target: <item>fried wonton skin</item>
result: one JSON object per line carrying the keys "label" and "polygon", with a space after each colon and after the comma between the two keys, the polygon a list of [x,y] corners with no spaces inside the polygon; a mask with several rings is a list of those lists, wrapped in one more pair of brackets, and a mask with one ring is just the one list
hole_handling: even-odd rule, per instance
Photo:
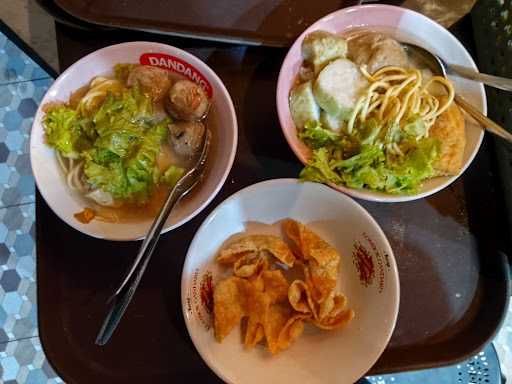
{"label": "fried wonton skin", "polygon": [[439,176],[454,175],[458,174],[462,166],[465,147],[466,143],[465,122],[463,114],[455,102],[450,107],[437,118],[434,124],[430,129],[429,136],[438,139],[440,144],[440,153],[439,158],[434,165],[435,173]]}
{"label": "fried wonton skin", "polygon": [[295,257],[285,242],[277,236],[267,235],[248,235],[237,240],[231,243],[222,249],[217,257],[218,262],[225,265],[232,265],[240,258],[248,253],[264,251],[268,252],[274,257],[287,266],[292,267],[295,260]]}
{"label": "fried wonton skin", "polygon": [[302,255],[305,281],[309,288],[312,296],[315,301],[320,303],[327,299],[336,286],[339,269],[340,255],[335,249],[303,224],[290,218],[283,223],[283,227],[285,232],[298,249],[300,254]]}
{"label": "fried wonton skin", "polygon": [[[250,235],[240,238],[221,249],[217,257],[218,263],[232,268],[233,276],[221,280],[214,288],[214,330],[216,339],[220,342],[237,326],[246,318],[244,341],[245,348],[253,348],[256,344],[265,342],[272,356],[288,348],[303,332],[305,322],[309,322],[319,328],[326,330],[335,330],[346,326],[355,315],[353,310],[346,308],[347,298],[342,294],[336,292],[337,279],[339,270],[340,256],[336,250],[303,224],[294,220],[288,220],[283,223],[283,229],[295,248],[293,252],[284,241],[275,236],[261,235]],[[289,267],[297,266],[295,270],[287,269],[283,264]],[[290,285],[285,275],[294,280]],[[296,274],[302,273],[304,278],[299,278]]]}
{"label": "fried wonton skin", "polygon": [[250,278],[258,275],[263,271],[268,269],[269,265],[268,259],[265,254],[259,253],[248,253],[244,255],[234,262],[233,267],[233,272],[235,276],[246,278]]}
{"label": "fried wonton skin", "polygon": [[266,320],[266,314],[271,301],[271,296],[262,291],[254,284],[251,281],[233,276],[220,281],[214,288],[214,330],[216,339],[220,342],[231,332],[234,327],[240,324],[242,318],[248,317],[250,322],[254,324],[263,324]]}
{"label": "fried wonton skin", "polygon": [[355,316],[355,312],[351,309],[347,309],[340,312],[335,316],[325,318],[321,321],[317,320],[314,320],[311,322],[319,328],[326,330],[337,330],[342,328],[346,326]]}
{"label": "fried wonton skin", "polygon": [[313,259],[321,266],[326,265],[337,259],[339,261],[340,257],[339,253],[319,236],[302,223],[292,219],[288,219],[283,224],[283,228],[288,237],[293,241],[300,251],[306,261],[307,260]]}
{"label": "fried wonton skin", "polygon": [[315,260],[311,260],[305,267],[304,270],[305,280],[311,290],[312,296],[316,302],[321,303],[326,300],[336,287],[339,270],[339,260],[333,260],[329,263],[321,267]]}
{"label": "fried wonton skin", "polygon": [[308,314],[312,315],[313,317],[317,317],[315,304],[311,296],[311,293],[308,285],[304,281],[300,280],[294,280],[290,286],[288,292],[288,296],[289,302],[293,309],[299,313]]}
{"label": "fried wonton skin", "polygon": [[268,317],[264,327],[265,335],[269,351],[274,355],[285,349],[289,348],[292,342],[302,334],[304,327],[304,320],[310,317],[303,314],[297,314],[289,304],[285,303],[271,305],[269,308]]}
{"label": "fried wonton skin", "polygon": [[[289,285],[281,270],[265,270],[260,273],[258,277],[254,278],[251,282],[254,288],[263,294],[255,299],[260,301],[259,307],[255,307],[248,314],[249,318],[247,323],[247,327],[244,344],[248,348],[252,347],[263,339],[264,335],[264,328],[268,320],[269,307],[274,304],[286,302]],[[261,304],[262,300],[265,301]]]}
{"label": "fried wonton skin", "polygon": [[250,282],[241,278],[232,276],[221,281],[215,285],[213,298],[214,304],[214,330],[216,339],[220,342],[231,332],[234,327],[238,325],[243,317],[247,315],[247,305],[252,287]]}

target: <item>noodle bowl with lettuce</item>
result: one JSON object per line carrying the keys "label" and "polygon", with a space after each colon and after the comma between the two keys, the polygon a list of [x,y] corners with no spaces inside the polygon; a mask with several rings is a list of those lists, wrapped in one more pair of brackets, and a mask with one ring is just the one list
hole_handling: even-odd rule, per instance
{"label": "noodle bowl with lettuce", "polygon": [[75,213],[75,218],[84,224],[94,220],[117,222],[136,218],[142,215],[155,215],[162,203],[167,191],[172,188],[189,167],[202,142],[210,104],[209,96],[198,84],[160,68],[135,64],[116,64],[114,70],[115,76],[110,78],[101,76],[93,78],[88,85],[75,91],[66,103],[49,103],[43,106],[45,114],[43,121],[46,143],[54,149],[69,188],[85,196],[90,204],[83,211]]}
{"label": "noodle bowl with lettuce", "polygon": [[298,136],[312,151],[306,166],[301,173],[301,179],[329,183],[356,189],[364,189],[396,195],[413,195],[419,193],[425,180],[439,176],[457,175],[462,167],[466,137],[464,118],[462,113],[454,102],[454,88],[449,80],[440,76],[433,76],[429,70],[409,58],[400,43],[387,35],[367,30],[357,30],[342,36],[321,30],[317,30],[305,36],[301,48],[303,61],[295,83],[289,93],[289,108]]}

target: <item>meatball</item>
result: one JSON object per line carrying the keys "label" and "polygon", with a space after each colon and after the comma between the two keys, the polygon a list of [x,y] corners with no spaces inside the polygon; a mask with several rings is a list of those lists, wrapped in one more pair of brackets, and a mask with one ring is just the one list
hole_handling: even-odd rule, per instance
{"label": "meatball", "polygon": [[358,65],[367,65],[368,73],[373,73],[383,67],[388,66],[409,67],[407,55],[404,49],[397,41],[382,34],[376,33],[365,33],[349,39],[348,44],[348,57]]}
{"label": "meatball", "polygon": [[169,114],[176,118],[181,120],[192,121],[200,120],[205,117],[209,107],[209,101],[206,92],[197,84],[188,80],[179,80],[170,88],[168,100],[165,105]]}
{"label": "meatball", "polygon": [[200,122],[194,121],[190,122],[186,121],[171,123],[168,126],[170,133],[170,140],[175,151],[178,155],[190,157],[197,153],[200,150],[205,132],[205,126]]}
{"label": "meatball", "polygon": [[130,71],[127,80],[127,86],[133,86],[139,84],[143,92],[149,96],[154,101],[158,101],[163,99],[171,87],[171,80],[168,71],[157,67],[143,65],[139,65]]}

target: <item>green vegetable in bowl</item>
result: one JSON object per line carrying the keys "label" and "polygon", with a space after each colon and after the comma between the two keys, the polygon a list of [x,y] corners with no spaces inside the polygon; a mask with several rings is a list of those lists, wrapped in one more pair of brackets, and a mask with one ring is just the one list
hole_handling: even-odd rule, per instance
{"label": "green vegetable in bowl", "polygon": [[301,180],[310,181],[343,184],[351,188],[367,188],[388,193],[398,193],[409,194],[416,193],[420,187],[423,180],[434,175],[433,165],[438,156],[438,140],[427,138],[414,143],[407,140],[402,144],[403,148],[410,146],[405,156],[395,156],[385,153],[383,144],[361,144],[356,154],[346,158],[340,158],[346,150],[336,148],[347,148],[342,143],[342,139],[330,141],[325,145],[313,150],[312,157],[300,175]]}
{"label": "green vegetable in bowl", "polygon": [[74,110],[63,105],[59,105],[48,111],[44,120],[47,143],[61,152],[62,156],[74,159],[79,157],[81,149],[91,145],[87,137],[82,130],[77,114]]}
{"label": "green vegetable in bowl", "polygon": [[99,189],[108,194],[116,201],[126,201],[138,204],[145,203],[158,183],[164,182],[168,185],[174,185],[185,172],[182,168],[172,165],[162,172],[157,165],[157,157],[161,150],[162,143],[168,136],[167,126],[170,122],[169,117],[162,120],[155,119],[151,100],[140,91],[139,87],[125,88],[117,94],[108,92],[100,106],[90,114],[85,115],[78,110],[74,110],[67,106],[57,106],[47,112],[44,123],[48,144],[56,149],[62,157],[83,161],[83,174],[89,190]]}

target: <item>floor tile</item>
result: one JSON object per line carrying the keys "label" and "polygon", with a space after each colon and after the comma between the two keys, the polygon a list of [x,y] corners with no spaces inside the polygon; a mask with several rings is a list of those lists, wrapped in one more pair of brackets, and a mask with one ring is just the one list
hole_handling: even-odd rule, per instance
{"label": "floor tile", "polygon": [[457,364],[444,367],[399,373],[368,377],[366,384],[409,384],[413,383],[422,384],[498,384],[502,381],[499,369],[499,363],[495,350],[490,343],[485,349],[466,361]]}
{"label": "floor tile", "polygon": [[512,302],[510,302],[509,309],[505,321],[497,336],[494,341],[495,346],[500,359],[503,374],[508,380],[512,380]]}
{"label": "floor tile", "polygon": [[0,209],[0,342],[4,342],[37,335],[36,287],[35,278],[35,246],[34,242],[35,222],[35,204],[29,204]]}
{"label": "floor tile", "polygon": [[0,84],[4,84],[23,81],[45,78],[49,76],[45,71],[3,34],[0,31]]}
{"label": "floor tile", "polygon": [[57,47],[54,18],[39,5],[38,1],[30,0],[0,0],[0,16],[4,22],[24,41],[33,49],[49,64],[54,68],[58,70],[58,62]]}
{"label": "floor tile", "polygon": [[6,384],[43,384],[64,383],[57,375],[49,364],[45,357],[38,337],[26,339],[0,344],[0,382]]}
{"label": "floor tile", "polygon": [[34,201],[34,182],[31,171],[29,152],[29,139],[33,117],[44,94],[54,80],[48,79],[24,82],[0,86],[0,208]]}

